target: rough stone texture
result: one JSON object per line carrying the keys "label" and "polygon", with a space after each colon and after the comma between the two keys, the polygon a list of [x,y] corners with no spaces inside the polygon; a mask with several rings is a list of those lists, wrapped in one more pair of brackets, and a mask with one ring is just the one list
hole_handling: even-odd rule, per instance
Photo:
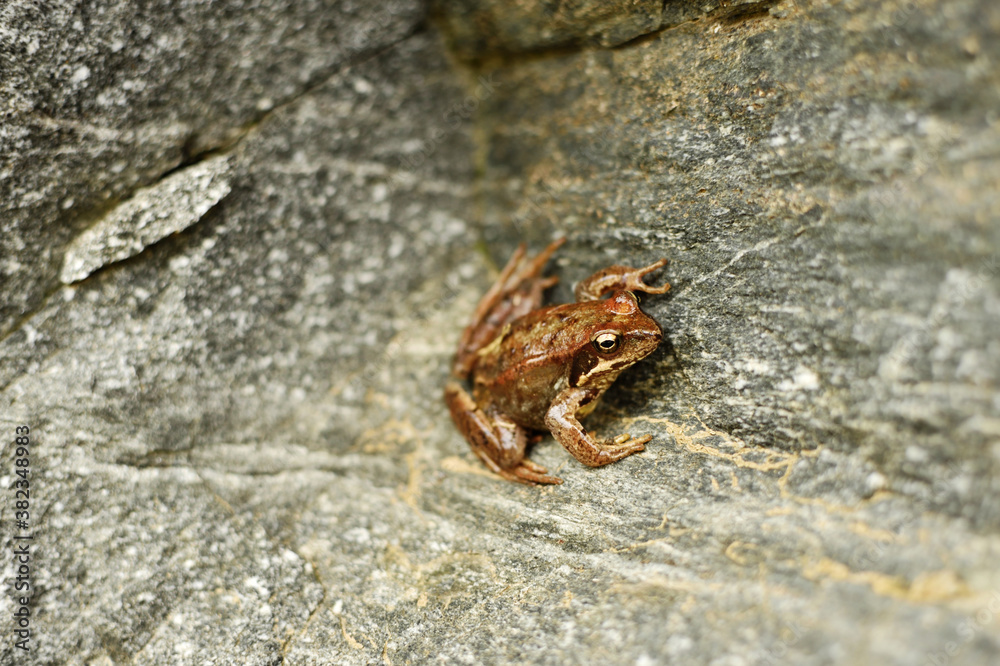
{"label": "rough stone texture", "polygon": [[[233,113],[257,120],[223,145],[230,193],[203,214],[193,190],[188,227],[65,287],[19,318],[0,343],[0,429],[32,425],[33,647],[27,659],[12,647],[10,593],[0,596],[1,663],[312,664],[429,663],[994,664],[1000,656],[1000,391],[1000,261],[1000,9],[986,0],[951,3],[791,2],[691,21],[615,49],[570,49],[540,57],[531,45],[462,53],[482,68],[472,71],[449,64],[438,35],[403,25],[357,59],[264,113],[232,101]],[[602,469],[584,469],[548,438],[531,455],[566,479],[563,486],[539,489],[500,482],[483,469],[450,424],[440,396],[453,346],[495,268],[523,237],[537,248],[556,234],[569,236],[552,267],[563,279],[552,298],[566,301],[572,282],[607,264],[669,257],[670,296],[643,298],[643,307],[664,325],[669,342],[619,380],[587,425],[605,433],[653,433],[646,452]],[[55,161],[35,167],[39,196],[38,209],[100,189],[69,178]],[[56,281],[65,249],[84,225],[59,218],[68,230],[37,238],[49,250],[36,273]],[[196,182],[200,155],[134,200],[173,211],[173,183]],[[112,199],[91,221],[126,230],[141,219]],[[11,552],[13,493],[0,494],[4,551]],[[12,438],[5,434],[0,489],[12,485]],[[3,259],[23,255],[5,226]],[[463,14],[442,21],[452,43]],[[148,157],[128,152],[126,174]]]}
{"label": "rough stone texture", "polygon": [[778,0],[575,0],[568,2],[528,0],[433,0],[432,5],[450,40],[450,46],[460,57],[476,60],[507,54],[520,54],[589,46],[615,47],[662,29],[704,17],[724,19],[768,11]]}
{"label": "rough stone texture", "polygon": [[232,144],[265,113],[302,93],[353,59],[375,51],[411,32],[423,11],[417,0],[391,0],[376,5],[318,0],[238,0],[220,4],[191,0],[77,0],[44,4],[33,0],[8,0],[0,8],[0,234],[6,250],[0,258],[0,336],[56,289],[64,244],[132,192],[210,150]]}
{"label": "rough stone texture", "polygon": [[231,191],[228,156],[218,156],[197,163],[160,180],[154,185],[134,193],[132,197],[74,238],[66,247],[60,277],[61,283],[68,284],[84,279],[97,269],[136,255],[150,245],[197,222]]}

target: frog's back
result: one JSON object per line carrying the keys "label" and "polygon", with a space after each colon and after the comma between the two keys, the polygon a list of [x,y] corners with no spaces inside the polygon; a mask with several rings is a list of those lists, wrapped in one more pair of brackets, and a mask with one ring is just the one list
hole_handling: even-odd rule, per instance
{"label": "frog's back", "polygon": [[557,394],[567,386],[574,359],[580,348],[589,343],[594,314],[600,306],[590,303],[572,303],[536,310],[514,321],[492,342],[483,349],[474,370],[474,380],[477,402],[488,402],[518,423],[527,427],[539,429],[544,428],[544,414]]}

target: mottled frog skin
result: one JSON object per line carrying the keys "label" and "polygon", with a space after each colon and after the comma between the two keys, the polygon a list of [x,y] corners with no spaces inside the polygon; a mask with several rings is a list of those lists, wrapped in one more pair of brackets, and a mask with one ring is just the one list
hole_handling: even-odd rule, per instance
{"label": "mottled frog skin", "polygon": [[547,429],[578,460],[588,466],[602,466],[643,450],[651,435],[634,438],[627,434],[602,442],[583,429],[579,419],[592,411],[601,395],[624,370],[654,351],[663,337],[659,325],[640,310],[634,292],[664,294],[670,286],[653,287],[643,283],[643,276],[666,265],[665,258],[641,269],[615,265],[605,269],[581,282],[575,289],[576,303],[540,308],[542,293],[557,280],[539,276],[546,262],[565,239],[557,240],[531,260],[526,258],[523,244],[515,253],[495,283],[480,302],[469,326],[464,331],[453,366],[453,375],[460,380],[472,380],[471,396],[456,380],[448,383],[444,395],[454,422],[487,467],[505,479],[530,484],[557,484],[563,482],[524,456],[530,436]]}

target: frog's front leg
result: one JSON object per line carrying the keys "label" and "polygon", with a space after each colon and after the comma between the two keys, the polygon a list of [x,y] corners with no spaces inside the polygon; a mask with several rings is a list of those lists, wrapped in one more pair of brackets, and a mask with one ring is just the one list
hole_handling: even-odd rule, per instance
{"label": "frog's front leg", "polygon": [[547,474],[547,469],[524,458],[527,441],[527,431],[500,413],[493,413],[488,416],[478,406],[469,394],[457,383],[449,381],[445,391],[445,399],[454,422],[469,443],[471,448],[490,470],[508,480],[531,484],[561,484],[563,480]]}
{"label": "frog's front leg", "polygon": [[557,440],[578,460],[584,464],[593,467],[601,466],[614,462],[634,453],[644,450],[644,444],[653,438],[650,434],[635,439],[626,433],[612,440],[598,441],[584,430],[577,417],[577,413],[580,408],[598,397],[594,392],[579,388],[568,388],[558,394],[545,416],[545,423]]}
{"label": "frog's front leg", "polygon": [[669,283],[659,287],[647,286],[643,281],[644,276],[664,266],[668,261],[664,258],[642,268],[634,268],[618,265],[609,267],[597,272],[579,283],[574,290],[577,302],[596,300],[605,294],[615,291],[637,291],[652,294],[659,294],[666,293],[670,288]]}

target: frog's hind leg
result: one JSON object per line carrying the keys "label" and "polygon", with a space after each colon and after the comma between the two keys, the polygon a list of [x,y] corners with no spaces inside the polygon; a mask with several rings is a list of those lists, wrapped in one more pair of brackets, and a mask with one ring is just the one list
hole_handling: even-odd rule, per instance
{"label": "frog's hind leg", "polygon": [[670,289],[669,283],[659,287],[648,286],[643,280],[644,276],[666,265],[667,259],[661,259],[643,268],[634,268],[618,265],[611,266],[595,273],[586,279],[577,284],[574,293],[578,302],[597,300],[605,294],[616,291],[635,291],[653,294],[664,294]]}
{"label": "frog's hind leg", "polygon": [[445,389],[445,399],[454,422],[470,444],[471,448],[490,470],[508,480],[529,484],[560,484],[563,480],[547,474],[546,469],[524,458],[527,441],[527,431],[498,412],[488,416],[477,406],[469,394],[455,382],[450,382]]}
{"label": "frog's hind leg", "polygon": [[519,246],[493,285],[480,301],[470,323],[463,332],[453,367],[453,375],[465,379],[474,364],[477,352],[491,342],[501,331],[506,324],[540,306],[543,292],[558,282],[556,277],[542,278],[541,272],[550,257],[566,240],[562,238],[552,243],[531,260],[527,258],[524,244]]}

